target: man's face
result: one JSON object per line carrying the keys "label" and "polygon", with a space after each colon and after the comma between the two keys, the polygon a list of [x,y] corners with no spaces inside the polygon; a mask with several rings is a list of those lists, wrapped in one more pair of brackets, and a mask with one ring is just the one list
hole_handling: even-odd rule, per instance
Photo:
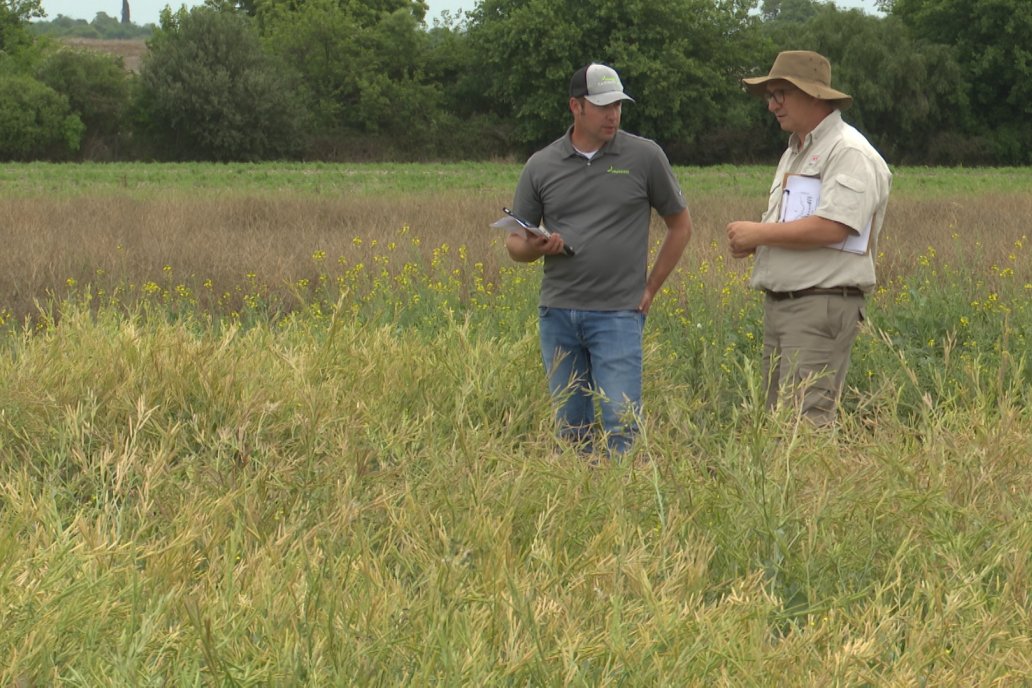
{"label": "man's face", "polygon": [[574,117],[574,129],[578,136],[597,145],[595,149],[599,148],[614,137],[619,128],[622,110],[622,101],[617,101],[609,105],[603,106],[594,105],[585,98],[571,98],[570,107]]}
{"label": "man's face", "polygon": [[782,129],[789,132],[799,134],[808,133],[809,129],[810,111],[813,99],[789,82],[781,80],[773,80],[766,85],[766,98],[768,110],[775,116]]}

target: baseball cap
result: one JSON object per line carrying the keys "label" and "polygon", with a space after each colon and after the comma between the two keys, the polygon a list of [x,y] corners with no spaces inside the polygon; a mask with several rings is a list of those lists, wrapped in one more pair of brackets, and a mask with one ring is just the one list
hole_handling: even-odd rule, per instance
{"label": "baseball cap", "polygon": [[621,100],[635,101],[630,97],[624,93],[622,84],[616,71],[609,67],[601,64],[592,63],[576,71],[570,81],[570,97],[585,97],[588,101],[597,106],[605,106]]}

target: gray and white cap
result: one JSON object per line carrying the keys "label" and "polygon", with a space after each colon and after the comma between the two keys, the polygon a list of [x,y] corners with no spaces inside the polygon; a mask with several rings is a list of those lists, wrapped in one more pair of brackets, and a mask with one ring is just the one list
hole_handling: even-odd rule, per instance
{"label": "gray and white cap", "polygon": [[605,106],[621,100],[628,100],[634,103],[634,99],[624,93],[622,84],[616,71],[609,67],[601,64],[593,63],[579,69],[573,76],[570,83],[570,97],[583,97],[596,106]]}

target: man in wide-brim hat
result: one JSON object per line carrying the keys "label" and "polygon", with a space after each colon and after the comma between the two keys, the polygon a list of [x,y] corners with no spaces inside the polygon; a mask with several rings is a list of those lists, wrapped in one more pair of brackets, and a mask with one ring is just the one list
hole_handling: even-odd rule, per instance
{"label": "man in wide-brim hat", "polygon": [[747,92],[766,100],[767,108],[791,137],[772,181],[767,209],[760,221],[733,221],[727,225],[728,244],[734,258],[755,257],[750,286],[764,292],[764,374],[767,380],[767,407],[790,403],[817,425],[833,423],[848,367],[851,348],[865,314],[865,295],[876,286],[874,258],[891,186],[891,173],[881,156],[860,132],[843,121],[841,111],[851,106],[853,97],[831,87],[831,65],[825,57],[812,51],[787,51],[779,53],[767,75],[742,79]]}

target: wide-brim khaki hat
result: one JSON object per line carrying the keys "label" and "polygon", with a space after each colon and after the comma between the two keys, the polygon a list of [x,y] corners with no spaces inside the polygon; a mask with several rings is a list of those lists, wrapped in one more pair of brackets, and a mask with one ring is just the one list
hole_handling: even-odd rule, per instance
{"label": "wide-brim khaki hat", "polygon": [[767,76],[741,79],[749,93],[762,98],[766,92],[765,84],[773,80],[783,80],[791,83],[804,92],[813,97],[834,103],[838,109],[843,110],[851,106],[852,96],[831,88],[831,65],[827,58],[813,51],[783,51],[778,54]]}

